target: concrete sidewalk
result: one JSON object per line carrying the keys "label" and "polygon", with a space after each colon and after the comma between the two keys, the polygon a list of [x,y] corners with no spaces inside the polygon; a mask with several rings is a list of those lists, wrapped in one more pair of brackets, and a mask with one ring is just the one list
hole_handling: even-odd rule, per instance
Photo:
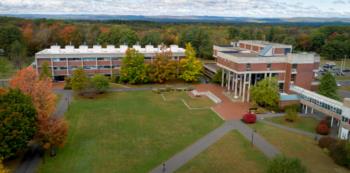
{"label": "concrete sidewalk", "polygon": [[149,172],[152,173],[163,173],[165,172],[169,173],[175,171],[184,165],[189,161],[209,147],[217,141],[226,134],[232,130],[238,130],[248,141],[252,141],[252,135],[254,136],[253,145],[255,146],[268,157],[271,158],[275,156],[280,153],[274,146],[270,144],[262,137],[256,133],[253,134],[253,129],[246,125],[240,121],[227,121],[218,128],[214,130],[199,140],[182,151],[178,153],[172,157],[168,160],[164,162],[165,167],[161,164]]}

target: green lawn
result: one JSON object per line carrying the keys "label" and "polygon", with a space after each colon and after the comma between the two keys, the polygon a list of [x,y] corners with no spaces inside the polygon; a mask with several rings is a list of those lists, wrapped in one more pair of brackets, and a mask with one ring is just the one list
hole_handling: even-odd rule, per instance
{"label": "green lawn", "polygon": [[310,117],[299,117],[299,119],[295,122],[289,122],[285,121],[284,117],[276,117],[272,118],[267,118],[266,120],[279,124],[293,128],[294,128],[302,130],[313,133],[315,133],[315,129],[317,126],[319,121],[314,118]]}
{"label": "green lawn", "polygon": [[92,100],[86,99],[75,99],[70,107],[69,111],[65,115],[69,122],[69,132],[67,144],[64,148],[59,150],[56,157],[52,158],[47,158],[45,164],[41,165],[38,172],[44,173],[73,172],[111,172],[132,173],[147,172],[202,137],[209,132],[222,124],[222,121],[210,110],[188,110],[182,102],[178,100],[164,102],[160,94],[156,94],[149,91],[136,91],[130,92],[111,93],[107,96]]}
{"label": "green lawn", "polygon": [[294,157],[299,158],[302,162],[307,168],[309,173],[349,173],[350,171],[346,169],[335,164],[333,160],[320,148],[318,146],[316,141],[311,138],[301,135],[284,130],[279,128],[273,127],[263,123],[257,123],[251,126],[257,130],[257,133],[261,134],[265,139],[279,149],[281,152],[290,157]]}
{"label": "green lawn", "polygon": [[187,92],[180,92],[177,91],[173,92],[164,92],[163,95],[167,101],[174,101],[178,100],[181,101],[181,99],[187,103],[191,108],[208,108],[208,109],[214,105],[215,103],[205,96],[196,97],[192,97],[187,94]]}
{"label": "green lawn", "polygon": [[207,149],[202,153],[197,156],[176,172],[179,173],[216,173],[214,172],[223,173],[261,173],[265,172],[267,165],[268,160],[265,155],[255,148],[251,146],[249,142],[237,131],[231,131],[214,144]]}

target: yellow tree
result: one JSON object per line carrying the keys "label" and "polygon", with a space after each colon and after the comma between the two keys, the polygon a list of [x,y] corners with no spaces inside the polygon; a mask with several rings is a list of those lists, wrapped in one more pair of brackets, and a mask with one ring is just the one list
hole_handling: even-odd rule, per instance
{"label": "yellow tree", "polygon": [[199,77],[200,77],[202,72],[203,66],[202,62],[197,59],[195,50],[193,48],[190,43],[187,43],[186,46],[186,51],[185,53],[186,57],[182,59],[181,58],[180,65],[181,73],[179,77],[187,82],[194,82],[198,81]]}
{"label": "yellow tree", "polygon": [[45,118],[39,118],[38,121],[38,125],[39,129],[37,133],[36,138],[41,146],[45,149],[49,149],[56,146],[61,147],[63,147],[66,141],[67,136],[68,132],[68,123],[62,118],[56,118],[52,117],[48,118],[43,117]]}
{"label": "yellow tree", "polygon": [[151,65],[150,74],[149,72],[150,77],[153,82],[162,83],[167,82],[165,81],[175,79],[177,72],[177,65],[176,61],[172,60],[172,53],[168,51],[163,51],[163,52],[156,54],[155,59],[152,63]]}
{"label": "yellow tree", "polygon": [[0,173],[9,173],[9,170],[5,168],[5,166],[3,164],[2,159],[0,159]]}

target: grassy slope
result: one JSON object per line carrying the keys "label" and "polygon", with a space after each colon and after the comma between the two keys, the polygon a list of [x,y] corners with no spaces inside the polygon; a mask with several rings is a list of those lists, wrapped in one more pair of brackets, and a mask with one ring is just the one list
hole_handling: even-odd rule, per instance
{"label": "grassy slope", "polygon": [[66,146],[58,151],[58,155],[54,158],[47,159],[45,164],[41,165],[39,172],[120,172],[124,173],[133,172],[147,172],[170,157],[194,142],[218,126],[223,122],[210,110],[202,110],[188,111],[181,101],[164,102],[160,95],[149,92],[139,91],[141,92],[115,93],[97,100],[83,100],[81,99],[73,101],[69,111],[66,115],[70,125],[68,140]]}
{"label": "grassy slope", "polygon": [[299,158],[302,162],[307,168],[309,173],[349,173],[350,171],[335,164],[331,158],[320,148],[318,146],[316,141],[311,138],[307,137],[297,134],[286,131],[282,129],[276,128],[262,123],[258,123],[253,125],[255,129],[256,128],[258,133],[262,135],[266,140],[275,146],[283,153],[290,157],[294,157]]}
{"label": "grassy slope", "polygon": [[313,133],[315,133],[315,128],[317,127],[318,121],[315,119],[311,117],[299,117],[299,119],[295,122],[289,122],[285,121],[284,117],[273,117],[275,118],[270,118],[266,119],[266,120],[279,124],[284,125],[289,127],[298,129],[306,131]]}
{"label": "grassy slope", "polygon": [[259,151],[251,146],[249,142],[237,131],[233,131],[227,134],[214,144],[202,153],[197,156],[176,172],[179,173],[211,173],[215,172],[226,173],[261,173],[265,172],[267,164],[267,158]]}

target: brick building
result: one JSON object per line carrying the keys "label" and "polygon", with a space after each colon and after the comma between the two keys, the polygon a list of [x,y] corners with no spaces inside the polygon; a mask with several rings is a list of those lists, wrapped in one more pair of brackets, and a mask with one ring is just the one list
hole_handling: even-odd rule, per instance
{"label": "brick building", "polygon": [[[81,67],[85,70],[87,74],[91,75],[96,74],[103,74],[107,76],[114,74],[118,74],[120,67],[122,59],[125,55],[126,50],[128,49],[128,45],[122,45],[118,48],[112,45],[109,45],[105,48],[98,45],[95,45],[91,48],[85,45],[82,45],[77,48],[69,45],[62,48],[59,46],[52,46],[48,49],[45,49],[35,54],[35,64],[37,72],[40,74],[43,63],[47,61],[54,80],[62,80],[66,77],[71,75],[74,70]],[[179,60],[185,56],[185,49],[180,48],[176,45],[172,45],[169,47],[163,47],[161,46],[155,47],[151,45],[146,45],[144,48],[139,45],[135,45],[131,47],[136,50],[140,53],[144,55],[145,59],[145,63],[151,63],[156,55],[162,51],[172,51],[172,58],[175,60]]]}
{"label": "brick building", "polygon": [[236,99],[241,98],[243,102],[245,101],[249,101],[250,95],[250,87],[262,79],[270,77],[276,77],[278,80],[280,92],[290,93],[289,88],[291,84],[310,90],[314,90],[317,86],[318,82],[315,81],[316,74],[319,67],[320,59],[318,55],[311,53],[292,53],[292,45],[287,45],[254,40],[241,40],[243,41],[234,42],[228,46],[221,46],[215,45],[213,49],[213,55],[216,59],[217,65],[223,70],[222,81],[222,86],[227,87],[228,91],[232,92]]}

